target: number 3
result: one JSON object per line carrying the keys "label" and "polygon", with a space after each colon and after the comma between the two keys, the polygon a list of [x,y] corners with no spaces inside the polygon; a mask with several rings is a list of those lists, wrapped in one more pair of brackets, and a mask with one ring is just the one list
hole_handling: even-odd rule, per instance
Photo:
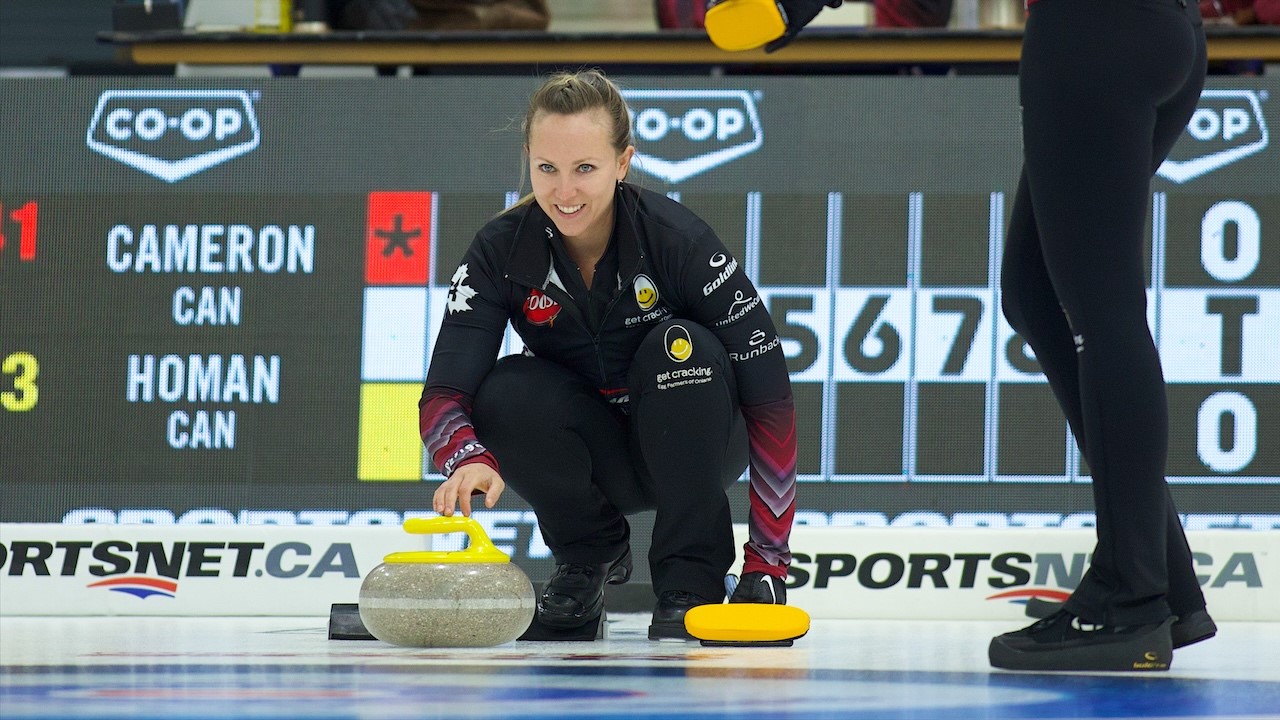
{"label": "number 3", "polygon": [[7,411],[18,412],[29,411],[36,405],[39,393],[35,381],[39,371],[38,360],[31,353],[19,351],[11,354],[5,358],[1,370],[8,375],[14,375],[14,391],[0,392],[0,403]]}

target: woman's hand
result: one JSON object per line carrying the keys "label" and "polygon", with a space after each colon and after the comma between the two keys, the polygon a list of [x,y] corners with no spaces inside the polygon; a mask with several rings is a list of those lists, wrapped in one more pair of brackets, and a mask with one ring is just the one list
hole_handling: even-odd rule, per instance
{"label": "woman's hand", "polygon": [[444,516],[451,516],[456,506],[460,505],[463,516],[471,516],[471,500],[473,492],[485,494],[485,508],[493,508],[505,488],[505,483],[497,472],[490,466],[482,462],[474,462],[460,466],[436,489],[433,499],[433,507],[436,512]]}

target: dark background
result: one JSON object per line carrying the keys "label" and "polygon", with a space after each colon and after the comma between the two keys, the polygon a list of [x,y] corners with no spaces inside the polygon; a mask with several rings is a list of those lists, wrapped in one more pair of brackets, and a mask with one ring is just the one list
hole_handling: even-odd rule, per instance
{"label": "dark background", "polygon": [[[169,80],[118,78],[0,81],[0,275],[0,360],[22,350],[39,359],[39,401],[27,412],[0,411],[0,522],[54,522],[85,508],[188,510],[380,510],[394,516],[427,508],[433,483],[357,480],[367,193],[404,190],[439,193],[432,293],[444,289],[474,231],[528,184],[521,179],[519,121],[534,80],[516,77],[451,77],[386,80]],[[983,314],[970,362],[990,363],[1009,354],[992,346],[991,193],[1003,193],[1006,220],[1019,158],[1015,80],[1011,78],[664,78],[618,77],[630,89],[747,90],[759,112],[764,148],[674,185],[638,170],[632,179],[656,191],[674,193],[711,223],[769,297],[777,320],[785,309],[797,330],[789,347],[800,414],[801,513],[872,512],[891,520],[903,513],[1068,513],[1092,509],[1086,470],[1068,455],[1064,423],[1043,380],[1031,374],[989,386],[989,368],[906,383],[889,370],[881,377],[852,379],[831,356],[850,352],[843,334],[852,320],[832,321],[831,292],[853,290],[909,301],[910,195],[922,197],[918,248],[920,309],[935,293],[977,304]],[[1200,380],[1171,384],[1171,475],[1182,512],[1280,513],[1280,388],[1273,382],[1227,377],[1208,367]],[[171,184],[88,150],[84,139],[101,93],[134,88],[248,90],[262,137],[258,149]],[[110,227],[202,223],[316,226],[315,269],[309,274],[114,273],[105,264],[106,237]],[[1280,153],[1275,146],[1181,186],[1157,178],[1152,191],[1166,194],[1169,220],[1164,273],[1168,287],[1223,291],[1198,264],[1199,220],[1207,207],[1225,198],[1247,201],[1262,217],[1262,260],[1254,275],[1226,289],[1274,304],[1280,279]],[[281,400],[275,404],[129,403],[125,397],[127,359],[134,354],[281,356]],[[1238,473],[1214,474],[1196,455],[1197,411],[1206,396],[1224,390],[1247,395],[1257,412],[1256,457]],[[236,410],[237,445],[225,450],[172,450],[165,441],[165,420],[174,409]],[[232,327],[179,327],[169,312],[179,286],[242,288],[242,324]],[[10,213],[29,201],[39,205],[38,254],[31,262],[18,258],[20,226]],[[904,471],[904,402],[913,387],[916,395],[914,474]],[[1216,87],[1249,89],[1274,98],[1280,82],[1256,78],[1216,81]],[[828,214],[834,192],[840,196],[838,263],[833,260]],[[1275,368],[1280,348],[1256,343],[1243,349]],[[652,143],[648,153],[690,152],[687,145]],[[0,374],[0,392],[14,392],[16,370]],[[989,397],[996,397],[998,425],[986,428]],[[1272,100],[1261,105],[1272,128],[1280,122]],[[499,509],[524,507],[511,493]],[[733,490],[738,511],[745,507],[745,490]],[[909,336],[898,350],[909,357]]]}

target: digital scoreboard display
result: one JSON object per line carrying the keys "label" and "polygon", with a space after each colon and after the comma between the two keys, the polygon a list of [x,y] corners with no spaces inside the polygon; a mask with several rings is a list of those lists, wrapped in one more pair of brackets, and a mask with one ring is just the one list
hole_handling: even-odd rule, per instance
{"label": "digital scoreboard display", "polygon": [[[435,476],[417,436],[417,402],[454,270],[477,229],[523,194],[520,124],[534,78],[461,77],[387,80],[146,80],[132,79],[0,80],[0,522],[392,523],[429,511]],[[1015,78],[616,77],[628,94],[638,152],[630,180],[684,202],[711,224],[761,291],[781,334],[797,401],[800,442],[799,522],[837,525],[967,525],[1065,527],[1090,524],[1089,474],[1032,353],[1001,317],[998,266],[1021,157]],[[1280,528],[1280,146],[1270,135],[1280,123],[1275,78],[1212,79],[1183,138],[1153,181],[1147,239],[1149,320],[1164,361],[1172,420],[1168,475],[1190,527]],[[510,492],[497,509],[532,528],[532,513]],[[522,349],[510,335],[504,353]]]}

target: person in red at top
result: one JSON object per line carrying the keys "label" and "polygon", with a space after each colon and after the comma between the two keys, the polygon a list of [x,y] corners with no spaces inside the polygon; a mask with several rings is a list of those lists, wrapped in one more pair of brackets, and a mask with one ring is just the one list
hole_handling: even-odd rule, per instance
{"label": "person in red at top", "polygon": [[946,28],[949,22],[953,4],[952,0],[874,0],[875,27],[882,28]]}
{"label": "person in red at top", "polygon": [[1261,24],[1266,25],[1280,25],[1280,0],[1201,0],[1199,7],[1202,17],[1208,20],[1224,22],[1239,25]]}

